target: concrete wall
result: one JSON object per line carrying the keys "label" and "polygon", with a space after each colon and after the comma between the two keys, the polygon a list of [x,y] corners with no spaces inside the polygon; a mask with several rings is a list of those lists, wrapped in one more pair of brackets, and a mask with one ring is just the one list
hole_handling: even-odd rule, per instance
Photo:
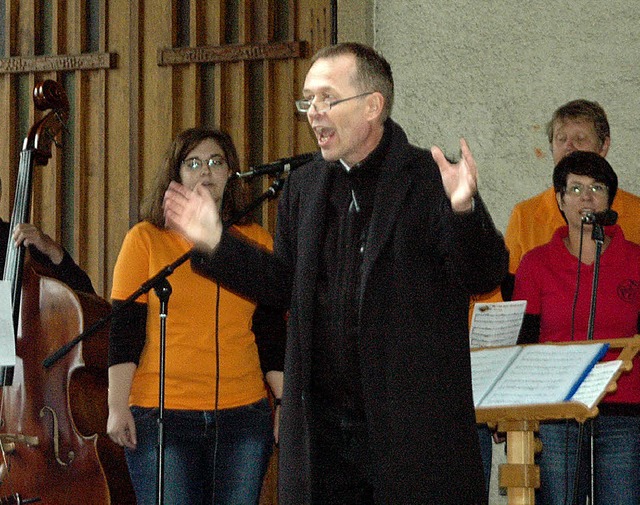
{"label": "concrete wall", "polygon": [[499,228],[504,231],[511,209],[516,202],[534,195],[550,185],[553,166],[545,133],[545,126],[555,108],[574,98],[597,100],[607,111],[612,131],[612,144],[608,159],[618,174],[621,187],[640,194],[636,147],[640,132],[640,74],[638,70],[640,55],[640,11],[632,0],[576,0],[572,2],[494,0],[449,0],[445,2],[426,2],[422,0],[340,0],[338,4],[338,40],[357,40],[373,44],[392,64],[396,86],[396,101],[392,117],[405,128],[411,141],[424,147],[439,145],[447,154],[458,156],[460,135],[466,137],[479,164],[481,192]]}

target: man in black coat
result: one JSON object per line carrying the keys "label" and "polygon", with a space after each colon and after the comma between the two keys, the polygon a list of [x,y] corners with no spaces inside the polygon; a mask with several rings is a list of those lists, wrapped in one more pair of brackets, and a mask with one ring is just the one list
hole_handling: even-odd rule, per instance
{"label": "man in black coat", "polygon": [[484,483],[476,430],[472,395],[467,320],[469,295],[494,288],[508,272],[508,252],[477,192],[477,170],[465,141],[461,140],[462,160],[452,165],[437,147],[430,152],[410,145],[403,130],[389,118],[393,97],[393,82],[390,66],[374,49],[358,44],[341,44],[323,49],[314,57],[304,85],[303,98],[295,103],[306,114],[323,154],[290,174],[280,199],[274,253],[257,250],[224,230],[206,190],[196,187],[193,192],[173,182],[164,199],[167,224],[183,233],[196,244],[191,264],[195,269],[260,302],[290,308],[280,435],[279,502],[283,505],[320,504],[479,504],[485,501]]}

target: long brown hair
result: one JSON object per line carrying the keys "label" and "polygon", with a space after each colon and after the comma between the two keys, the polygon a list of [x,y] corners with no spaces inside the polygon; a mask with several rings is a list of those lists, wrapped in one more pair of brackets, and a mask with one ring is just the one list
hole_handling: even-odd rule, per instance
{"label": "long brown hair", "polygon": [[[235,173],[239,171],[239,158],[234,144],[230,136],[225,132],[219,130],[200,128],[192,128],[183,131],[176,136],[168,150],[161,165],[156,173],[152,190],[145,198],[141,206],[141,219],[148,221],[160,228],[164,228],[163,201],[164,195],[171,181],[181,182],[180,169],[182,163],[189,152],[206,139],[211,139],[217,143],[224,153],[230,173]],[[232,178],[227,183],[224,191],[221,215],[223,222],[227,222],[247,206],[248,194],[245,183],[240,179]],[[240,220],[240,224],[245,224],[251,220],[250,216],[245,216]]]}

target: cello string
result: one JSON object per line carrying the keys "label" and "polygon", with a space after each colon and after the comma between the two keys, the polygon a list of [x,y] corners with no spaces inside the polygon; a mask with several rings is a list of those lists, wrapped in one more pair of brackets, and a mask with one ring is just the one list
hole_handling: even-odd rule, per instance
{"label": "cello string", "polygon": [[[24,212],[24,206],[20,203],[24,201],[28,185],[25,181],[24,173],[31,166],[33,154],[31,150],[23,150],[20,157],[18,181],[16,187],[16,197],[10,223],[3,279],[14,284],[17,278],[19,256],[19,252],[13,241],[12,233],[18,223],[19,218]],[[0,435],[0,459],[1,463],[0,472],[0,484],[6,485],[9,489],[11,496],[15,496],[14,483],[12,479],[3,435]],[[2,366],[2,387],[3,393],[0,402],[0,426],[5,427],[5,391],[12,386],[7,384],[11,371],[10,366]],[[12,290],[11,297],[12,318],[14,326],[14,338],[17,338],[17,329],[13,317],[15,303],[20,303],[20,298],[17,293]]]}
{"label": "cello string", "polygon": [[[16,208],[12,214],[11,225],[8,235],[7,251],[5,261],[4,273],[3,277],[5,281],[12,282],[15,280],[15,270],[17,263],[17,249],[14,244],[12,238],[12,230],[16,224],[16,216],[20,209]],[[6,483],[10,489],[13,494],[13,483],[9,473],[9,464],[7,458],[7,452],[4,442],[4,437],[0,436],[0,459],[2,466],[0,473],[0,485]],[[2,387],[3,393],[0,402],[0,425],[4,426],[5,402],[6,395],[4,393],[9,386],[7,384],[7,379],[9,375],[9,366],[2,366]],[[23,173],[25,164],[31,163],[29,150],[21,152],[19,172]],[[16,189],[16,194],[21,196],[24,192],[23,181],[25,177],[18,177],[18,183]],[[15,302],[11,300],[13,306]],[[14,293],[11,294],[13,299]]]}

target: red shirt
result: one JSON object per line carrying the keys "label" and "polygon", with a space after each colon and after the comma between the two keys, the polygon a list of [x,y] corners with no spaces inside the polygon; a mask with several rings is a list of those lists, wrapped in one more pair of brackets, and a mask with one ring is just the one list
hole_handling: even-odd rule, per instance
{"label": "red shirt", "polygon": [[[564,226],[555,232],[550,242],[534,249],[525,255],[517,271],[513,300],[527,300],[526,313],[541,316],[539,342],[571,341],[571,329],[572,309],[576,288],[578,259],[569,253],[563,241],[568,234],[568,227]],[[593,339],[614,339],[634,336],[637,332],[638,316],[640,312],[640,246],[626,240],[620,226],[606,227],[605,233],[611,237],[611,242],[601,257]],[[575,320],[574,340],[586,340],[589,320],[594,265],[581,264],[579,292],[575,310]],[[606,402],[640,403],[640,357],[633,360],[633,370],[620,376],[617,391],[605,397]],[[617,351],[607,353],[606,359],[615,359]]]}

